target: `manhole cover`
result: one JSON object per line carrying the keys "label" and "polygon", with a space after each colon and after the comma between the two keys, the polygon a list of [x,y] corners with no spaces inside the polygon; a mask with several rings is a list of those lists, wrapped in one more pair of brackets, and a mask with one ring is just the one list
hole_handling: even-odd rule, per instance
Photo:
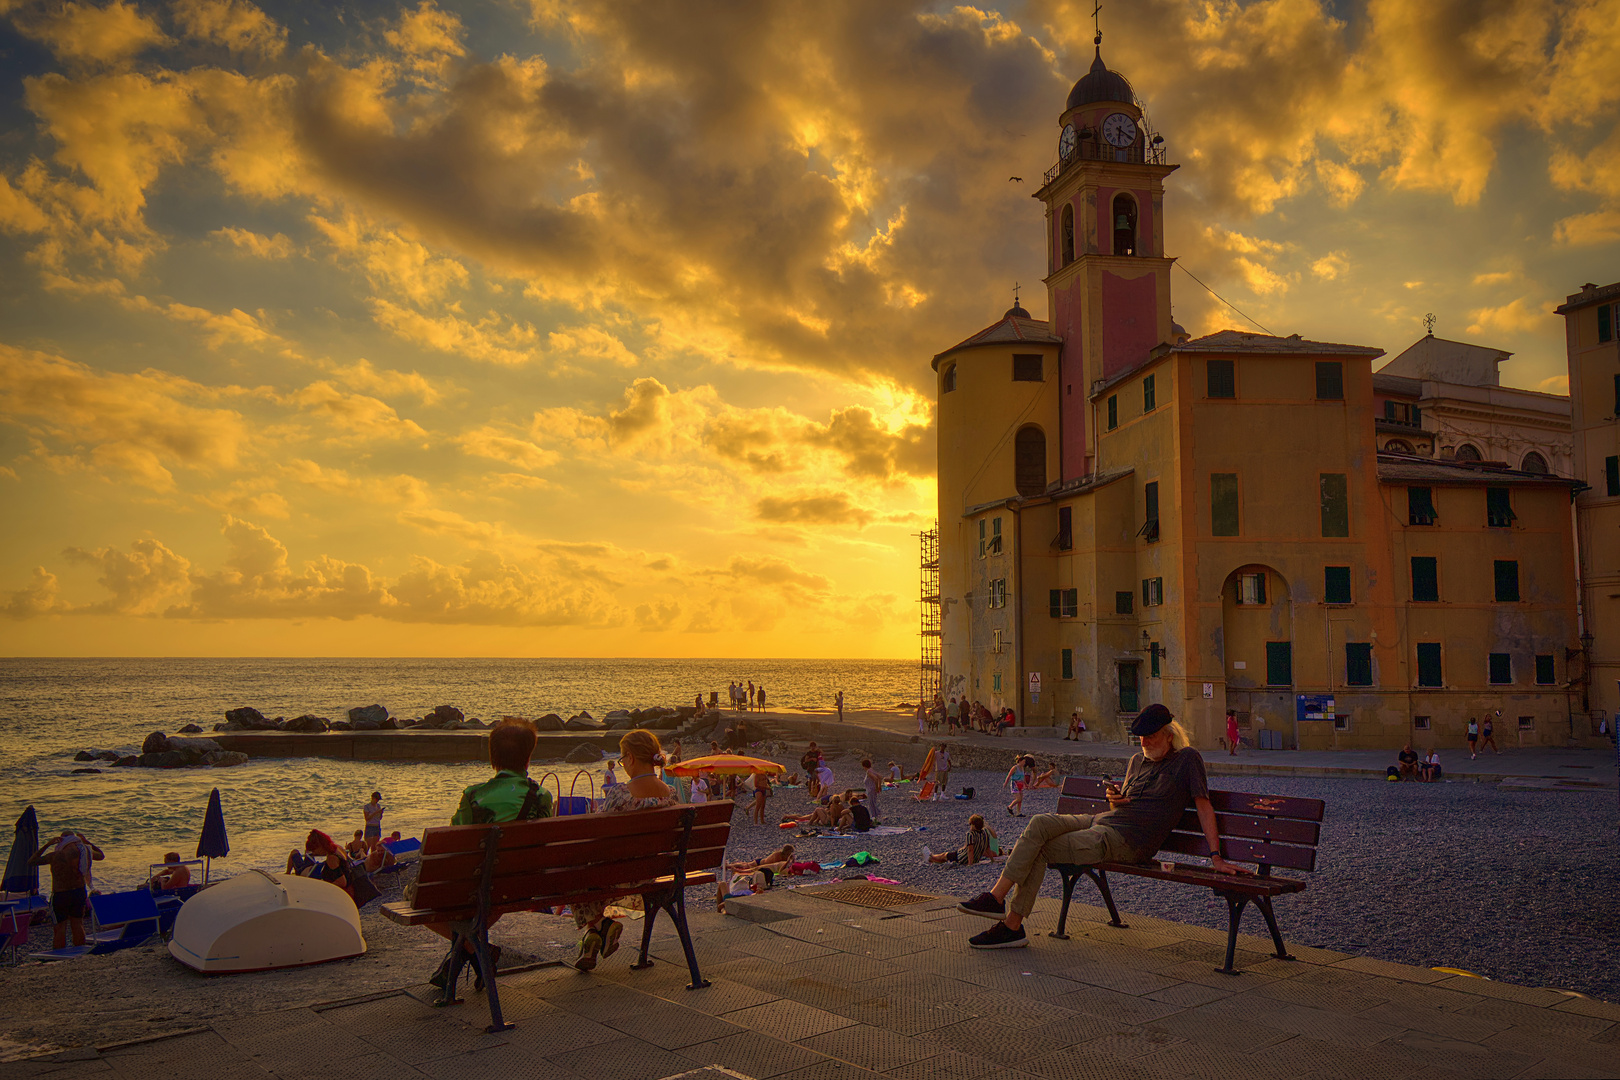
{"label": "manhole cover", "polygon": [[862,882],[805,891],[810,895],[853,905],[885,909],[927,902],[937,899],[934,895],[914,893],[879,885]]}

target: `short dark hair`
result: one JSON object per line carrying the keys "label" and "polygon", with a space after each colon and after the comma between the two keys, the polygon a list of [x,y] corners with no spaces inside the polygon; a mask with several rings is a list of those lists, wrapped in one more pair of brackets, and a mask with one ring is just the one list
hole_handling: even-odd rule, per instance
{"label": "short dark hair", "polygon": [[382,798],[382,794],[378,791],[374,791],[371,798],[380,800]]}
{"label": "short dark hair", "polygon": [[489,738],[489,758],[491,767],[498,771],[508,771],[525,774],[537,740],[537,728],[533,720],[515,718],[507,719],[503,718],[492,731]]}

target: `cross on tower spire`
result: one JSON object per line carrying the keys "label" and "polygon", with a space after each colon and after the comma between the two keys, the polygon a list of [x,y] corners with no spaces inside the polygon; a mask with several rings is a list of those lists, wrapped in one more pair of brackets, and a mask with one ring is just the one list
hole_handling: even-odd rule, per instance
{"label": "cross on tower spire", "polygon": [[1100,27],[1100,16],[1101,4],[1099,1],[1095,6],[1093,11],[1095,31],[1095,36],[1094,43],[1100,50],[1100,45],[1102,38]]}

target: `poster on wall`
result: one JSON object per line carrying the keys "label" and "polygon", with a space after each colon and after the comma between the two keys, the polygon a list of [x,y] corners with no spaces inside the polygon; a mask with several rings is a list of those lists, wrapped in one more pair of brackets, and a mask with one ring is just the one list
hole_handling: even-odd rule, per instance
{"label": "poster on wall", "polygon": [[1335,700],[1333,695],[1298,694],[1296,698],[1296,717],[1298,721],[1331,721],[1335,719]]}

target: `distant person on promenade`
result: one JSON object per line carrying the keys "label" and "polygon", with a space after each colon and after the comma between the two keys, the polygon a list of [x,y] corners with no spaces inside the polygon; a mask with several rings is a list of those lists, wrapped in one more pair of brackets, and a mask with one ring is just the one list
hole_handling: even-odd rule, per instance
{"label": "distant person on promenade", "polygon": [[766,690],[761,684],[757,689],[757,698],[758,710],[762,712],[766,710]]}
{"label": "distant person on promenade", "polygon": [[1422,782],[1435,782],[1441,779],[1443,775],[1443,769],[1436,749],[1431,748],[1420,766],[1420,778]]}
{"label": "distant person on promenade", "polygon": [[171,892],[189,886],[191,878],[190,868],[181,863],[180,853],[170,852],[164,855],[164,867],[149,878],[147,885],[149,889],[159,892]]}
{"label": "distant person on promenade", "polygon": [[1482,731],[1482,736],[1478,752],[1483,753],[1486,747],[1490,748],[1492,752],[1499,755],[1500,751],[1495,741],[1493,719],[1489,714],[1483,720]]}
{"label": "distant person on promenade", "polygon": [[1071,715],[1068,730],[1064,741],[1081,741],[1080,736],[1086,729],[1079,711],[1075,710]]}
{"label": "distant person on promenade", "polygon": [[372,791],[370,802],[363,806],[363,813],[365,821],[364,832],[364,837],[368,845],[380,840],[382,836],[382,819],[385,809],[382,804],[382,796],[380,792]]}
{"label": "distant person on promenade", "polygon": [[1226,725],[1226,739],[1230,756],[1236,756],[1239,739],[1239,727],[1235,709],[1229,707],[1226,711],[1225,721]]}
{"label": "distant person on promenade", "polygon": [[1413,749],[1409,741],[1398,754],[1399,774],[1403,779],[1408,776],[1418,780],[1419,764],[1419,756]]}
{"label": "distant person on promenade", "polygon": [[844,693],[840,688],[835,695],[835,705],[839,722],[844,722]]}
{"label": "distant person on promenade", "polygon": [[[1114,860],[1137,862],[1151,858],[1177,825],[1189,802],[1193,803],[1211,853],[1211,867],[1218,873],[1233,874],[1241,872],[1220,856],[1220,838],[1213,806],[1210,802],[1203,759],[1190,745],[1186,733],[1163,704],[1152,704],[1136,716],[1129,733],[1142,739],[1141,752],[1130,759],[1122,787],[1110,783],[1104,790],[1111,809],[1100,815],[1037,814],[1022,833],[992,889],[959,904],[959,911],[997,920],[995,927],[968,940],[974,949],[1019,948],[1028,944],[1022,923],[1034,907],[1049,863],[1093,864]],[[1006,901],[1010,893],[1014,898],[1009,912]]]}
{"label": "distant person on promenade", "polygon": [[84,945],[86,940],[83,922],[89,911],[89,890],[93,880],[92,863],[106,858],[104,852],[89,841],[82,832],[64,830],[59,837],[46,841],[30,859],[31,866],[49,865],[52,884],[51,905],[56,924],[53,933],[53,949],[65,948],[70,927],[74,946]]}
{"label": "distant person on promenade", "polygon": [[1479,735],[1479,725],[1476,718],[1470,717],[1467,724],[1466,735],[1471,760],[1477,759],[1477,746]]}
{"label": "distant person on promenade", "polygon": [[747,704],[750,711],[754,708],[756,693],[756,688],[751,679],[747,684]]}

